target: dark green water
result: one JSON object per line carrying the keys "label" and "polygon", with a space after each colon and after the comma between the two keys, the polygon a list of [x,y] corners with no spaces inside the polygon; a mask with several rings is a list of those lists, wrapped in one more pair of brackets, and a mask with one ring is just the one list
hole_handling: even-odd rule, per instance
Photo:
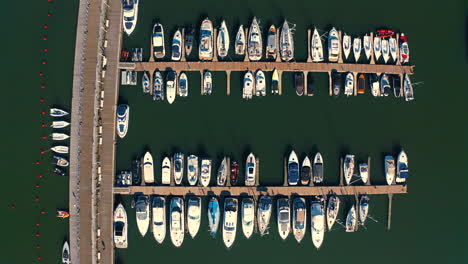
{"label": "dark green water", "polygon": [[[465,194],[467,180],[464,172],[467,126],[464,103],[467,95],[463,78],[467,71],[467,19],[468,7],[465,1],[448,1],[436,4],[398,1],[384,13],[384,3],[365,1],[353,7],[350,2],[270,1],[205,2],[183,1],[159,2],[146,0],[141,2],[137,28],[130,38],[123,39],[125,48],[143,47],[147,50],[153,20],[158,19],[165,27],[167,45],[177,26],[192,23],[198,28],[201,19],[209,15],[216,27],[225,18],[232,37],[239,23],[249,24],[253,15],[261,19],[264,32],[271,23],[278,25],[286,18],[297,25],[295,37],[295,54],[297,60],[306,59],[306,28],[315,26],[326,30],[332,25],[353,35],[362,34],[383,25],[408,34],[412,63],[416,65],[413,82],[425,82],[415,88],[416,101],[408,103],[390,98],[375,99],[369,94],[348,99],[328,97],[327,75],[316,75],[318,94],[314,97],[296,97],[291,74],[283,74],[283,96],[260,98],[247,102],[240,100],[241,73],[231,75],[231,96],[225,96],[225,73],[214,73],[214,94],[208,98],[199,95],[199,73],[189,73],[190,96],[186,99],[177,98],[174,105],[153,102],[139,87],[121,86],[119,100],[131,105],[131,125],[126,138],[118,143],[117,170],[130,168],[131,159],[146,148],[152,150],[159,178],[161,157],[179,151],[211,156],[217,165],[225,153],[241,161],[251,150],[261,158],[260,178],[261,184],[282,184],[282,157],[293,148],[302,155],[320,151],[326,160],[325,178],[326,184],[337,184],[339,155],[350,152],[362,160],[368,155],[372,156],[372,182],[384,183],[381,158],[388,153],[395,153],[403,146],[409,155],[411,175],[408,194],[396,196],[393,205],[392,231],[386,231],[386,196],[371,196],[371,214],[378,222],[368,222],[367,230],[347,235],[342,229],[327,233],[322,248],[318,251],[312,246],[309,229],[301,245],[297,244],[291,235],[286,242],[281,242],[274,223],[269,236],[245,240],[240,229],[233,248],[226,251],[219,233],[216,239],[209,238],[205,216],[195,241],[187,236],[181,249],[174,249],[168,235],[163,246],[157,245],[150,232],[142,239],[137,230],[134,214],[128,199],[124,199],[130,223],[129,249],[116,251],[117,263],[172,262],[236,263],[247,262],[283,263],[290,261],[338,263],[344,261],[367,263],[463,263],[468,261]],[[0,213],[4,229],[0,263],[33,263],[39,255],[43,257],[43,263],[57,263],[62,244],[68,233],[68,222],[56,219],[53,214],[56,208],[68,207],[68,181],[47,173],[52,168],[47,157],[40,158],[39,150],[50,147],[50,141],[40,139],[52,131],[40,127],[41,122],[51,122],[48,118],[42,120],[40,113],[52,104],[70,108],[77,1],[57,1],[49,6],[46,0],[7,3],[6,10],[15,10],[4,16],[16,26],[7,27],[2,44],[4,56],[3,100],[8,108],[15,108],[15,115],[4,115],[4,125],[1,133],[4,139],[1,151],[4,188],[0,195]],[[39,89],[39,71],[46,73],[47,89]],[[48,41],[42,41],[44,22],[49,25]],[[435,60],[433,56],[437,49],[443,51],[443,56]],[[41,51],[45,45],[50,49],[46,57]],[[402,6],[407,8],[406,14],[397,9]],[[40,65],[43,58],[48,60],[47,66]],[[39,183],[41,191],[34,191],[34,186]],[[45,174],[41,181],[36,177],[39,173]],[[54,16],[47,19],[48,8]],[[38,103],[41,97],[45,98],[46,104]],[[13,203],[18,209],[7,209]],[[34,165],[35,160],[41,160],[41,165]],[[33,225],[37,222],[41,223],[39,229]],[[47,211],[40,217],[40,209]],[[382,9],[376,13],[376,4]],[[40,238],[34,236],[39,230]]]}

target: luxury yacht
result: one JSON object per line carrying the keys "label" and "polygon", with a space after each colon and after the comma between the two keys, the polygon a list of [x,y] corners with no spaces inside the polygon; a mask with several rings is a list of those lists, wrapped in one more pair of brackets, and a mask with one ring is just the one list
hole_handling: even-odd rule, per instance
{"label": "luxury yacht", "polygon": [[408,162],[408,158],[404,150],[403,150],[399,153],[397,161],[396,180],[397,183],[405,183],[409,175]]}
{"label": "luxury yacht", "polygon": [[170,235],[172,243],[175,247],[179,247],[183,244],[185,230],[184,207],[184,200],[179,197],[174,197],[171,199],[170,210]]}
{"label": "luxury yacht", "polygon": [[292,227],[294,236],[296,240],[296,241],[300,243],[303,238],[305,234],[307,223],[306,219],[307,217],[306,200],[302,197],[296,197],[293,201],[293,212]]}
{"label": "luxury yacht", "polygon": [[339,213],[340,203],[339,197],[335,195],[331,195],[329,198],[327,206],[327,220],[328,230],[330,231],[332,228],[336,220],[338,213]]}
{"label": "luxury yacht", "polygon": [[328,60],[331,62],[337,62],[340,52],[340,42],[338,36],[338,32],[334,27],[330,30],[328,38]]}
{"label": "luxury yacht", "polygon": [[293,149],[290,154],[289,156],[288,163],[288,184],[291,185],[297,185],[299,180],[299,166],[298,159],[296,154]]}
{"label": "luxury yacht", "polygon": [[255,84],[256,96],[266,96],[266,82],[265,75],[263,71],[259,69],[259,70],[256,71],[255,78]]}
{"label": "luxury yacht", "polygon": [[117,108],[117,133],[120,138],[124,138],[127,133],[128,129],[129,119],[129,106],[126,104],[119,104]]}
{"label": "luxury yacht", "polygon": [[293,59],[294,57],[294,42],[292,32],[287,21],[285,20],[281,29],[280,40],[280,55],[282,60],[287,62]]}
{"label": "luxury yacht", "polygon": [[317,196],[312,200],[311,207],[311,235],[314,246],[318,249],[320,248],[323,242],[325,230],[325,202],[323,196]]}
{"label": "luxury yacht", "polygon": [[159,59],[164,58],[165,54],[164,34],[164,30],[162,25],[160,23],[156,23],[153,28],[152,37],[153,53],[155,58]]}
{"label": "luxury yacht", "polygon": [[300,176],[302,185],[308,185],[310,181],[311,175],[311,164],[310,160],[308,156],[306,156],[303,161],[302,163]]}
{"label": "luxury yacht", "polygon": [[152,200],[152,229],[153,235],[155,239],[159,244],[163,243],[164,240],[166,235],[166,209],[165,198],[162,196],[155,196]]}
{"label": "luxury yacht", "polygon": [[172,54],[171,59],[174,61],[180,61],[182,52],[182,36],[180,30],[178,29],[174,34],[172,42]]}
{"label": "luxury yacht", "polygon": [[199,59],[202,60],[212,60],[213,58],[213,26],[211,21],[207,18],[203,20],[201,25],[200,32],[199,54]]}
{"label": "luxury yacht", "polygon": [[220,186],[225,186],[225,185],[227,181],[227,168],[228,170],[227,163],[227,159],[228,158],[224,157],[218,169],[217,178],[217,185]]}
{"label": "luxury yacht", "polygon": [[150,221],[150,216],[149,203],[148,196],[142,195],[140,195],[137,199],[135,206],[136,216],[136,220],[137,224],[140,234],[144,237],[146,234],[148,230]]}
{"label": "luxury yacht", "polygon": [[126,34],[129,35],[133,32],[135,28],[137,23],[138,11],[138,0],[123,0],[122,2],[123,16],[123,27]]}
{"label": "luxury yacht", "polygon": [[201,162],[201,170],[200,179],[200,183],[203,187],[207,187],[209,185],[211,176],[211,167],[212,161],[209,159],[202,159]]}
{"label": "luxury yacht", "polygon": [[255,210],[254,202],[252,198],[246,198],[242,199],[241,209],[242,227],[243,233],[246,238],[249,239],[253,233],[254,228]]}
{"label": "luxury yacht", "polygon": [[277,55],[277,51],[278,47],[277,42],[277,31],[275,26],[273,25],[271,25],[269,29],[267,37],[266,54],[267,59],[276,59]]}
{"label": "luxury yacht", "polygon": [[253,153],[250,153],[247,158],[246,161],[245,181],[245,185],[248,186],[254,186],[255,184],[256,178],[255,180],[256,168],[256,159]]}
{"label": "luxury yacht", "polygon": [[217,38],[217,46],[218,56],[222,59],[224,59],[228,54],[230,43],[229,33],[226,24],[224,20],[223,20],[219,29],[219,30]]}
{"label": "luxury yacht", "polygon": [[288,237],[289,234],[291,229],[290,224],[290,206],[288,198],[280,198],[278,199],[277,200],[277,218],[278,224],[277,224],[280,237],[284,240]]}
{"label": "luxury yacht", "polygon": [[172,164],[170,159],[168,158],[170,157],[165,157],[162,162],[162,178],[161,183],[167,185],[168,185],[171,183],[172,173]]}
{"label": "luxury yacht", "polygon": [[184,154],[182,153],[176,153],[174,156],[174,180],[176,185],[181,185],[183,177],[184,171]]}
{"label": "luxury yacht", "polygon": [[192,238],[196,238],[195,237],[199,230],[201,219],[201,198],[199,197],[191,197],[188,199],[187,208],[187,228],[189,233]]}
{"label": "luxury yacht", "polygon": [[343,171],[345,180],[347,185],[350,185],[351,183],[352,178],[354,174],[354,166],[355,168],[354,160],[355,156],[349,154],[345,156],[345,157],[343,165]]}
{"label": "luxury yacht", "polygon": [[318,32],[317,28],[314,28],[313,37],[312,35],[311,43],[311,47],[312,61],[315,62],[322,62],[324,59],[323,50],[323,46],[321,37]]}
{"label": "luxury yacht", "polygon": [[152,156],[150,152],[146,152],[143,158],[143,174],[144,182],[147,183],[154,183],[154,177],[153,160]]}
{"label": "luxury yacht", "polygon": [[322,183],[323,181],[323,160],[322,156],[319,152],[314,156],[313,168],[312,173],[313,171],[313,182],[316,183]]}
{"label": "luxury yacht", "polygon": [[128,228],[127,215],[125,209],[122,204],[119,204],[115,210],[114,213],[113,232],[114,230],[113,237],[113,241],[116,248],[127,248],[128,246],[127,233]]}
{"label": "luxury yacht", "polygon": [[250,61],[259,61],[262,57],[262,48],[263,50],[262,38],[260,28],[258,24],[257,20],[254,16],[249,32],[247,45],[248,51],[248,53]]}
{"label": "luxury yacht", "polygon": [[245,48],[246,44],[245,37],[245,33],[242,25],[240,25],[238,31],[236,35],[235,43],[235,54],[238,55],[244,55],[245,53]]}
{"label": "luxury yacht", "polygon": [[208,213],[207,211],[208,216],[209,228],[210,234],[214,237],[215,237],[218,229],[220,218],[220,208],[218,200],[216,197],[212,197],[209,202],[208,205]]}
{"label": "luxury yacht", "polygon": [[227,248],[231,248],[235,240],[236,234],[237,225],[238,209],[238,199],[229,197],[225,199],[224,203],[223,230],[223,241]]}
{"label": "luxury yacht", "polygon": [[269,195],[264,195],[259,198],[257,213],[257,216],[258,228],[261,236],[267,234],[272,210],[272,199]]}
{"label": "luxury yacht", "polygon": [[190,155],[187,159],[187,174],[189,185],[193,186],[197,184],[198,179],[199,175],[199,170],[198,157],[194,155]]}

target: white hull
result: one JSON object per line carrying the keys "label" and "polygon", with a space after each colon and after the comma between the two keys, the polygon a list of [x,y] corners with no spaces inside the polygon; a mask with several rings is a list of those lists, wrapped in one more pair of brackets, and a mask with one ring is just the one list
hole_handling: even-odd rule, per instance
{"label": "white hull", "polygon": [[57,153],[63,154],[67,154],[69,151],[69,147],[67,146],[55,146],[51,148],[51,150]]}
{"label": "white hull", "polygon": [[398,183],[402,183],[406,182],[406,178],[408,173],[408,159],[406,154],[403,150],[399,153],[397,161],[396,182]]}
{"label": "white hull", "polygon": [[278,35],[276,27],[273,25],[271,25],[268,31],[267,37],[267,41],[266,48],[265,52],[267,59],[276,59],[277,55],[278,44],[277,33]]}
{"label": "white hull", "polygon": [[161,196],[156,196],[158,197],[153,197],[152,206],[152,229],[153,235],[156,241],[160,244],[162,244],[165,238],[166,234],[166,211],[165,198]]}
{"label": "white hull", "polygon": [[[399,50],[400,54],[400,62],[403,63],[408,63],[409,61],[410,55],[408,43],[409,42],[405,41],[400,40]],[[403,33],[401,33],[401,37],[399,38],[405,38],[405,34]]]}
{"label": "white hull", "polygon": [[176,93],[177,77],[177,73],[175,72],[170,72],[167,74],[174,74],[174,78],[170,80],[168,79],[166,83],[166,87],[167,99],[168,103],[171,104],[175,101]]}
{"label": "white hull", "polygon": [[117,123],[116,130],[117,128],[117,133],[120,138],[124,138],[126,135],[128,130],[129,118],[129,106],[124,104],[117,106],[117,118],[116,116]]}
{"label": "white hull", "polygon": [[189,88],[188,83],[188,79],[186,73],[182,72],[179,76],[178,87],[178,95],[182,97],[187,97],[188,95],[188,90]]}
{"label": "white hull", "polygon": [[384,164],[385,170],[386,180],[388,185],[392,185],[394,183],[395,177],[395,161],[393,157],[394,156],[386,156],[384,160]]}
{"label": "white hull", "polygon": [[253,75],[251,71],[247,71],[244,76],[243,83],[243,95],[242,93],[243,99],[252,99],[254,87],[254,80]]}
{"label": "white hull", "polygon": [[311,235],[314,246],[318,249],[320,248],[322,244],[324,239],[325,227],[325,212],[324,204],[323,200],[319,201],[318,202],[317,200],[312,202],[311,207]]}
{"label": "white hull", "polygon": [[156,23],[153,28],[152,42],[153,48],[153,54],[156,59],[160,59],[165,57],[165,51],[164,30],[162,25],[158,23]]}
{"label": "white hull", "polygon": [[387,63],[390,57],[390,52],[389,43],[387,39],[383,39],[381,45],[382,43],[382,52],[383,58],[385,63]]}
{"label": "white hull", "polygon": [[377,37],[374,37],[373,46],[374,50],[375,60],[378,61],[381,56],[382,49],[382,45],[381,38]]}
{"label": "white hull", "polygon": [[66,241],[63,246],[62,251],[62,264],[69,264],[71,263],[70,258],[70,250],[68,242]]}
{"label": "white hull", "polygon": [[172,54],[171,59],[174,61],[180,61],[181,57],[182,49],[181,33],[180,30],[177,30],[174,35],[173,37],[172,46]]}
{"label": "white hull", "polygon": [[190,197],[188,201],[187,208],[187,228],[189,233],[192,238],[195,238],[199,230],[201,218],[201,198],[199,197]]}
{"label": "white hull", "polygon": [[207,71],[204,73],[203,86],[203,90],[204,90],[203,94],[206,95],[210,95],[212,92],[212,87],[213,89],[212,82],[212,77],[211,72]]}
{"label": "white hull", "polygon": [[128,247],[128,243],[127,234],[128,226],[127,215],[125,209],[122,204],[119,204],[115,210],[114,212],[113,235],[113,241],[116,248],[126,248]]}
{"label": "white hull", "polygon": [[340,201],[338,196],[333,195],[331,196],[330,197],[327,206],[327,220],[328,230],[330,231],[332,228],[336,220],[337,216],[339,212],[340,205]]}
{"label": "white hull", "polygon": [[251,61],[259,61],[262,57],[263,46],[262,42],[262,38],[260,28],[255,17],[254,17],[249,31],[248,40],[248,46],[247,44],[249,59]]}
{"label": "white hull", "polygon": [[167,157],[165,157],[162,162],[162,184],[168,185],[169,184],[170,184],[172,176],[172,165],[170,159]]}
{"label": "white hull", "polygon": [[226,183],[228,179],[227,178],[227,159],[225,156],[222,161],[218,170],[217,179],[217,185],[220,186],[225,186]]}
{"label": "white hull", "polygon": [[222,234],[223,236],[223,241],[225,245],[227,248],[231,248],[235,240],[236,236],[237,223],[238,211],[238,202],[236,198],[226,198],[224,204],[223,228]]}
{"label": "white hull", "polygon": [[149,77],[146,71],[145,71],[142,78],[142,88],[144,93],[150,93],[150,82]]}
{"label": "white hull", "polygon": [[370,36],[366,34],[364,37],[363,42],[363,46],[366,58],[368,59],[366,60],[370,60],[372,53],[372,48],[373,50],[372,44],[372,40]]}
{"label": "white hull", "polygon": [[128,36],[131,35],[135,28],[137,23],[138,13],[138,0],[133,0],[134,4],[133,3],[133,8],[126,8],[124,5],[122,9],[123,9],[122,24],[124,31]]}
{"label": "white hull", "polygon": [[182,198],[178,197],[171,198],[170,213],[170,235],[172,243],[176,247],[180,247],[183,243],[185,231],[184,208],[184,202]]}
{"label": "white hull", "polygon": [[204,187],[206,187],[209,185],[211,176],[211,165],[212,163],[210,159],[202,159],[201,164],[201,165],[200,184]]}
{"label": "white hull", "polygon": [[194,155],[190,155],[187,159],[187,174],[189,185],[193,186],[197,184],[199,173],[198,157]]}
{"label": "white hull", "polygon": [[354,57],[356,62],[358,62],[361,55],[362,45],[361,38],[359,37],[355,38],[354,37],[353,46],[353,51]]}
{"label": "white hull", "polygon": [[240,24],[239,29],[236,35],[235,46],[235,54],[238,55],[244,55],[245,53],[245,49],[246,43],[245,38],[245,34],[242,24],[241,26]]}
{"label": "white hull", "polygon": [[255,77],[255,82],[256,96],[266,96],[266,82],[265,75],[262,70],[257,70]]}
{"label": "white hull", "polygon": [[202,21],[200,32],[199,58],[201,60],[212,60],[213,58],[213,43],[214,39],[213,34],[213,27],[212,22],[208,19],[206,19]]}
{"label": "white hull", "polygon": [[357,219],[355,206],[353,205],[349,211],[347,215],[346,222],[346,232],[354,232],[356,229]]}
{"label": "white hull", "polygon": [[412,85],[409,77],[408,74],[405,74],[404,79],[404,88],[403,86],[404,91],[405,101],[413,101],[414,99],[414,93]]}
{"label": "white hull", "polygon": [[245,181],[245,185],[248,186],[254,186],[255,184],[255,180],[256,166],[256,159],[253,153],[250,153],[247,158],[246,162]]}
{"label": "white hull", "polygon": [[278,232],[281,238],[284,240],[288,237],[289,234],[291,229],[290,222],[290,209],[289,200],[286,198],[279,198],[277,201],[277,220]]}
{"label": "white hull", "polygon": [[[311,179],[310,178],[312,172],[312,168],[310,160],[308,156],[306,156],[303,161],[302,163],[300,175],[300,180],[302,185],[308,185]],[[305,183],[305,179],[303,177],[303,170],[307,171],[307,167],[309,170],[309,176],[308,181],[307,179]]]}
{"label": "white hull", "polygon": [[322,156],[319,152],[315,155],[313,163],[313,171],[312,169],[313,175],[313,179],[310,179],[315,183],[322,183],[323,181],[323,168],[324,168],[323,164],[323,160]]}
{"label": "white hull", "polygon": [[333,27],[331,31],[330,29],[328,40],[328,60],[331,62],[337,62],[340,52],[341,47],[340,46],[340,42],[338,33],[336,29],[334,28]]}
{"label": "white hull", "polygon": [[137,201],[135,205],[136,215],[136,220],[139,232],[144,237],[146,234],[148,230],[150,221],[150,214],[148,197],[146,196],[140,196]]}
{"label": "white hull", "polygon": [[219,203],[216,197],[212,197],[208,205],[208,209],[207,216],[208,216],[209,228],[210,234],[214,237],[215,237],[218,229],[220,218],[220,208]]}
{"label": "white hull", "polygon": [[398,53],[397,42],[396,38],[391,37],[389,40],[390,55],[395,62],[398,58]]}
{"label": "white hull", "polygon": [[242,228],[244,236],[248,239],[250,238],[253,233],[254,229],[254,223],[255,213],[254,202],[252,198],[244,198],[242,201],[242,209],[241,213],[242,223]]}
{"label": "white hull", "polygon": [[348,59],[349,56],[351,51],[351,38],[350,36],[345,34],[343,37],[343,52],[345,56],[345,59]]}
{"label": "white hull", "polygon": [[359,221],[361,225],[364,225],[368,215],[369,207],[369,198],[367,195],[363,195],[361,198],[359,205]]}
{"label": "white hull", "polygon": [[221,58],[225,58],[228,54],[230,43],[229,33],[226,25],[225,21],[222,21],[221,26],[218,33],[217,40],[217,46],[218,56]]}
{"label": "white hull", "polygon": [[67,127],[71,124],[69,122],[63,121],[53,121],[51,127],[55,129],[58,129]]}
{"label": "white hull", "polygon": [[61,109],[55,108],[51,108],[50,111],[50,116],[55,117],[62,117],[68,115],[69,113]]}
{"label": "white hull", "polygon": [[52,133],[52,140],[57,141],[65,140],[69,138],[70,137],[66,134],[62,133]]}
{"label": "white hull", "polygon": [[354,94],[354,76],[351,72],[346,75],[345,84],[344,94],[347,96],[350,96]]}
{"label": "white hull", "polygon": [[262,236],[266,234],[268,230],[272,209],[272,201],[271,197],[267,196],[264,196],[260,197],[259,202],[257,213],[257,219],[259,231]]}
{"label": "white hull", "polygon": [[350,185],[354,172],[354,155],[346,155],[345,160],[344,158],[343,169],[344,177],[347,185]]}
{"label": "white hull", "polygon": [[[288,159],[288,184],[291,185],[297,185],[299,180],[299,163],[298,158],[295,152],[296,151],[291,151],[291,152]],[[297,164],[297,170],[292,171],[291,172],[290,167],[294,165],[295,166],[294,164]]]}
{"label": "white hull", "polygon": [[174,180],[176,185],[181,185],[183,177],[184,169],[184,154],[180,153],[178,153],[174,155]]}
{"label": "white hull", "polygon": [[361,163],[363,164],[359,164],[359,170],[361,179],[364,184],[366,184],[367,183],[369,179],[368,174],[368,165],[365,163]]}
{"label": "white hull", "polygon": [[305,235],[305,231],[307,227],[307,212],[305,199],[301,197],[298,197],[293,200],[293,214],[292,227],[294,236],[297,242],[300,243]]}
{"label": "white hull", "polygon": [[143,178],[145,183],[154,183],[154,177],[153,160],[152,156],[150,152],[146,152],[143,158]]}
{"label": "white hull", "polygon": [[318,32],[317,28],[314,28],[313,37],[312,35],[311,43],[311,47],[312,61],[315,62],[322,62],[324,59],[323,50],[323,46],[321,38]]}

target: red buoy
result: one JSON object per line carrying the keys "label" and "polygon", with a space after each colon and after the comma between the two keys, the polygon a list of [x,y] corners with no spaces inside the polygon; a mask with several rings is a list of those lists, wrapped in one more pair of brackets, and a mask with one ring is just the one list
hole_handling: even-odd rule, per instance
{"label": "red buoy", "polygon": [[48,28],[48,25],[44,25],[43,28],[46,29]]}
{"label": "red buoy", "polygon": [[36,259],[41,260],[42,260],[42,257],[40,256]]}
{"label": "red buoy", "polygon": [[38,165],[41,163],[38,161],[36,161],[35,164]]}
{"label": "red buoy", "polygon": [[40,174],[39,173],[38,178],[42,178],[43,176],[44,175]]}
{"label": "red buoy", "polygon": [[40,234],[38,233],[35,234],[36,237],[40,237]]}
{"label": "red buoy", "polygon": [[40,188],[40,185],[38,184],[35,185],[36,188]]}
{"label": "red buoy", "polygon": [[16,208],[13,204],[12,206],[11,204],[10,209],[16,209]]}
{"label": "red buoy", "polygon": [[42,209],[41,214],[45,214],[45,211],[43,210]]}
{"label": "red buoy", "polygon": [[41,76],[43,76],[45,75],[41,72],[40,71],[39,76],[43,77]]}
{"label": "red buoy", "polygon": [[42,139],[47,139],[47,136],[43,136]]}
{"label": "red buoy", "polygon": [[37,223],[34,225],[39,226],[40,226],[40,223]]}
{"label": "red buoy", "polygon": [[[46,125],[45,124],[41,124],[41,127],[46,127]],[[43,154],[43,151],[41,151],[41,154]]]}
{"label": "red buoy", "polygon": [[48,13],[47,16],[50,17],[53,15],[50,13]]}
{"label": "red buoy", "polygon": [[41,88],[45,88],[45,85],[41,85]]}
{"label": "red buoy", "polygon": [[46,101],[42,98],[38,101],[42,102]]}
{"label": "red buoy", "polygon": [[37,202],[41,200],[39,198],[35,198],[36,203]]}
{"label": "red buoy", "polygon": [[43,51],[46,52],[49,50],[46,48],[44,48]]}
{"label": "red buoy", "polygon": [[49,40],[48,39],[47,37],[43,37],[44,42],[45,40]]}
{"label": "red buoy", "polygon": [[43,61],[42,64],[45,65],[48,63],[45,61]]}
{"label": "red buoy", "polygon": [[40,245],[37,245],[36,247],[37,249],[41,248]]}

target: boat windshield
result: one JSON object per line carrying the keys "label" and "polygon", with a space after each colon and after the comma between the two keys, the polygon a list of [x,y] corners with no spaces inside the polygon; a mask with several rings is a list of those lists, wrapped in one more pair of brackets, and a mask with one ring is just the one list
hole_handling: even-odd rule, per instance
{"label": "boat windshield", "polygon": [[287,211],[282,211],[284,212],[280,212],[280,216],[279,218],[281,223],[288,222],[289,222],[289,212]]}
{"label": "boat windshield", "polygon": [[134,7],[134,0],[124,0],[123,3],[123,10],[125,11],[129,11],[133,9]]}
{"label": "boat windshield", "polygon": [[123,234],[123,230],[125,226],[125,223],[121,221],[119,221],[115,223],[115,232],[116,236],[122,236]]}

